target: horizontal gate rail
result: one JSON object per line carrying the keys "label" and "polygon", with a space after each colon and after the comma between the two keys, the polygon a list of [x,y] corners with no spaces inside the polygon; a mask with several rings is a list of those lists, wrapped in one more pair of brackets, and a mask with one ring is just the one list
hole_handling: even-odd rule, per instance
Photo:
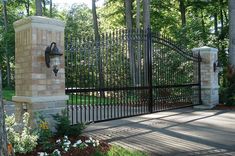
{"label": "horizontal gate rail", "polygon": [[[145,86],[141,87],[141,86],[139,87],[126,87],[110,88],[73,88],[75,89],[71,88],[66,88],[66,93],[72,93],[83,92],[87,92],[104,91],[113,91],[130,90],[145,90],[150,88],[148,86],[144,87]],[[194,84],[189,84],[173,85],[166,85],[152,86],[152,88],[171,88],[184,87],[195,86],[199,86],[199,83],[192,83]]]}

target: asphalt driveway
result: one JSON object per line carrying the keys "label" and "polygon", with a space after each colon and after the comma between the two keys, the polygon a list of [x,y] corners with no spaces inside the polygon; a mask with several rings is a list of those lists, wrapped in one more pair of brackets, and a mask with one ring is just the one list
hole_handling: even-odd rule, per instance
{"label": "asphalt driveway", "polygon": [[170,155],[174,156],[197,155],[235,155],[235,111],[217,110],[211,110],[197,111],[190,108],[185,109],[181,109],[156,113],[134,117],[92,124],[87,127],[85,131],[86,134],[97,138],[105,140],[112,144],[116,144],[128,148],[145,151],[151,155]]}

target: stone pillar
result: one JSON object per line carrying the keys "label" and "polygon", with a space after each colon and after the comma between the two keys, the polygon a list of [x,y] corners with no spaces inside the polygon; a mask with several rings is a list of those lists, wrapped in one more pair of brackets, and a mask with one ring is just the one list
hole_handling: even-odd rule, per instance
{"label": "stone pillar", "polygon": [[52,68],[47,68],[45,61],[45,50],[52,42],[56,42],[59,49],[64,53],[64,30],[65,24],[61,21],[44,17],[38,16],[33,16],[14,22],[15,36],[15,86],[16,96],[13,97],[13,101],[15,101],[16,105],[16,118],[20,119],[24,111],[28,111],[32,116],[34,112],[41,112],[44,116],[49,118],[50,114],[54,114],[59,112],[66,107],[66,101],[69,97],[65,95],[65,79],[64,58],[64,54],[61,58],[61,62],[57,76],[53,73]]}
{"label": "stone pillar", "polygon": [[199,51],[200,54],[202,59],[201,66],[201,89],[202,101],[202,105],[196,106],[193,108],[198,109],[210,109],[212,108],[219,103],[219,95],[218,91],[219,87],[218,82],[218,68],[215,72],[214,69],[214,64],[218,59],[218,50],[214,48],[204,46],[204,47],[199,48],[195,48],[194,47],[193,52],[196,56],[197,55]]}

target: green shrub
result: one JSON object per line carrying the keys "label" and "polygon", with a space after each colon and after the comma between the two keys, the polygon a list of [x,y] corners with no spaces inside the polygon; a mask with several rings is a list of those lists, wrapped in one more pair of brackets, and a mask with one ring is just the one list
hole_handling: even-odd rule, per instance
{"label": "green shrub", "polygon": [[226,92],[227,88],[225,87],[221,87],[220,85],[219,92],[219,102],[221,103],[225,103],[227,97],[226,96]]}
{"label": "green shrub", "polygon": [[36,132],[32,132],[30,127],[29,124],[29,117],[30,117],[29,113],[25,112],[23,116],[23,123],[21,124],[17,124],[15,121],[15,115],[9,116],[6,115],[6,124],[8,139],[9,143],[11,143],[16,153],[25,153],[33,151],[33,150],[37,145],[38,136]]}
{"label": "green shrub", "polygon": [[44,151],[51,149],[54,147],[54,143],[53,145],[50,141],[51,137],[52,139],[53,134],[49,127],[49,123],[45,120],[44,116],[39,113],[39,114],[35,115],[37,116],[37,129],[39,137],[38,142],[42,147]]}
{"label": "green shrub", "polygon": [[56,135],[61,137],[66,135],[67,136],[77,136],[81,134],[83,129],[84,129],[84,124],[80,123],[76,125],[71,126],[70,124],[70,120],[68,118],[66,114],[66,110],[64,110],[59,114],[53,115],[53,118],[56,122],[55,129],[56,127]]}
{"label": "green shrub", "polygon": [[225,103],[227,105],[235,105],[235,67],[231,66],[229,66],[227,67],[226,78],[228,82],[227,86],[225,88],[221,88],[220,91],[220,102]]}

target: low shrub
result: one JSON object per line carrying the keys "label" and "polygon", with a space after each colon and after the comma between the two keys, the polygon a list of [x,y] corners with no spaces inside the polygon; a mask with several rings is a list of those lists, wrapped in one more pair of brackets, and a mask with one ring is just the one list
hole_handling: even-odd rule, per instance
{"label": "low shrub", "polygon": [[33,151],[33,150],[37,145],[38,136],[36,132],[32,131],[30,126],[29,125],[29,117],[31,116],[27,112],[23,114],[23,123],[21,124],[17,124],[15,120],[15,116],[14,115],[8,116],[6,114],[5,122],[6,120],[6,127],[8,139],[9,143],[12,144],[13,147],[15,151],[15,153],[27,153]]}
{"label": "low shrub", "polygon": [[53,144],[51,144],[50,140],[53,136],[53,134],[49,127],[49,123],[47,122],[42,114],[38,113],[37,116],[37,129],[36,129],[38,132],[39,137],[38,141],[39,145],[41,145],[43,149],[44,150],[48,150],[53,148],[54,147]]}
{"label": "low shrub", "polygon": [[66,110],[64,110],[59,114],[53,115],[53,118],[56,122],[55,129],[56,127],[56,133],[55,133],[56,135],[61,137],[64,136],[79,136],[81,134],[83,129],[85,128],[84,124],[80,123],[76,125],[72,125],[71,127],[70,122],[70,121],[68,117],[67,118]]}

